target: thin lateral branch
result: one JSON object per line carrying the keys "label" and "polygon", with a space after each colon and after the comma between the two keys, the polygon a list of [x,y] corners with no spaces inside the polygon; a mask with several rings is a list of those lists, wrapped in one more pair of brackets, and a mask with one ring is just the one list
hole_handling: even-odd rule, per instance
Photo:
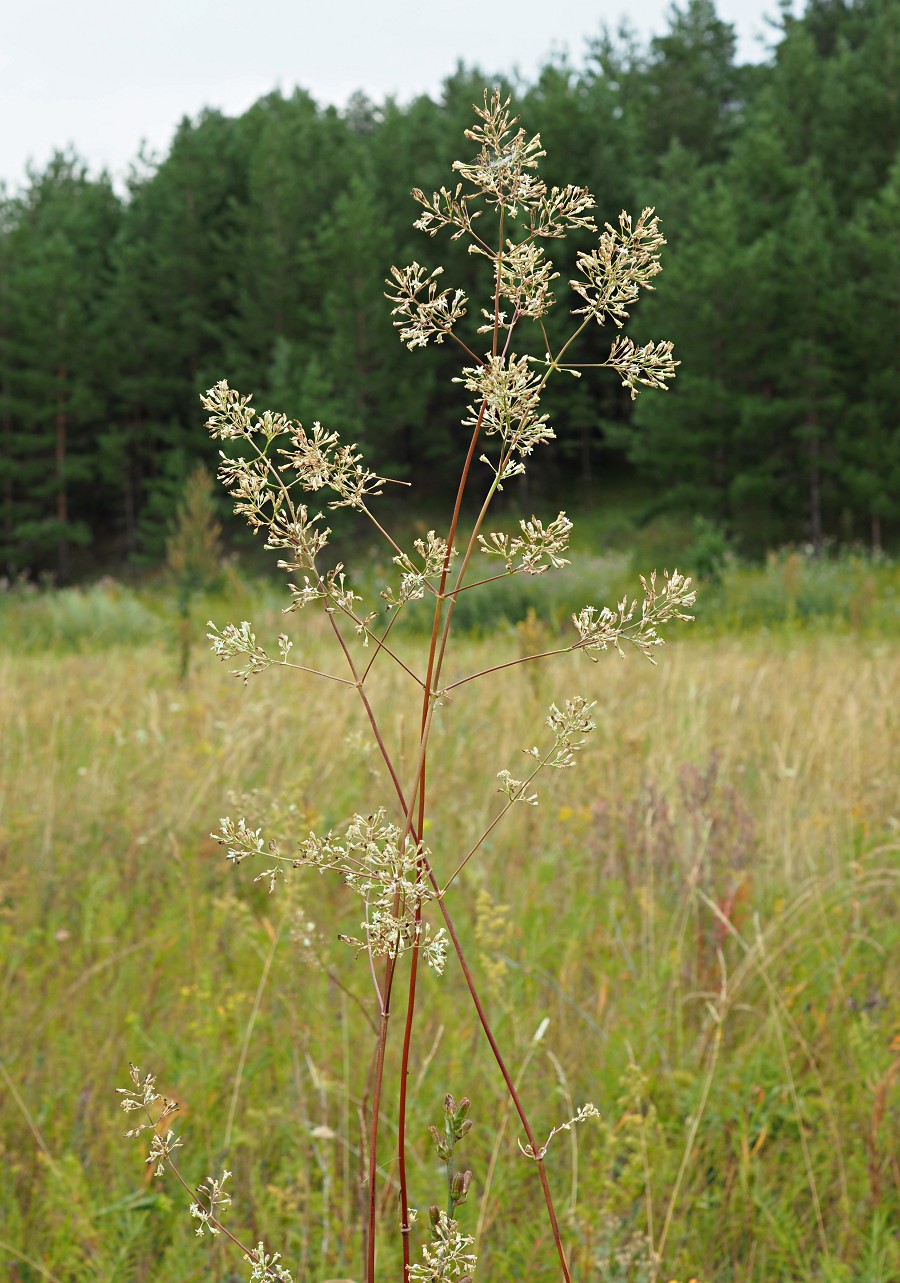
{"label": "thin lateral branch", "polygon": [[[367,629],[367,634],[376,643],[376,648],[364,670],[361,679],[361,684],[365,682],[378,655],[383,648],[391,657],[397,659],[392,651],[385,646],[385,641],[399,615],[399,611],[395,611],[391,616],[381,637]],[[420,679],[416,678],[420,685],[424,686]]]}
{"label": "thin lateral branch", "polygon": [[[371,977],[378,1002],[379,1014],[381,1018],[385,1018],[385,1001],[377,978],[373,953],[370,945],[366,950]],[[369,940],[369,902],[368,895],[365,902],[366,922],[366,939]],[[376,1036],[380,1037],[380,1030],[375,1028]]]}
{"label": "thin lateral branch", "polygon": [[361,998],[345,985],[337,974],[327,968],[323,968],[324,973],[335,986],[354,1002],[359,1009],[373,1033],[377,1036],[378,1029]]}
{"label": "thin lateral branch", "polygon": [[[247,1247],[220,1221],[211,1214],[208,1218],[208,1223],[221,1233],[249,1259],[254,1260],[254,1250]],[[166,1161],[176,1178],[190,1197],[193,1204],[198,1202],[198,1195],[185,1180],[176,1164],[169,1157]],[[276,1277],[266,1268],[266,1273],[271,1277]]]}
{"label": "thin lateral branch", "polygon": [[335,682],[343,685],[354,686],[354,682],[348,679],[344,678],[315,669],[294,663],[291,661],[273,661],[272,667],[280,666],[290,668]]}
{"label": "thin lateral branch", "polygon": [[489,577],[466,584],[445,594],[445,600],[452,598],[457,597],[463,593],[490,583],[500,580],[511,578],[514,575],[522,572],[517,570],[505,571]]}
{"label": "thin lateral branch", "polygon": [[360,685],[364,683],[372,662],[377,655],[378,651],[383,650],[420,688],[425,689],[425,685],[422,679],[399,657],[394,650],[384,644],[383,637],[387,635],[387,629],[381,638],[365,625],[363,621],[345,606],[329,597],[333,604],[332,609],[338,609],[348,618],[355,628],[362,627],[366,636],[376,644],[376,651],[358,682],[349,682],[343,679],[349,685]]}
{"label": "thin lateral branch", "polygon": [[389,957],[385,961],[385,972],[381,1016],[374,1072],[369,1145],[368,1188],[368,1232],[366,1270],[366,1283],[375,1283],[376,1244],[375,1233],[377,1206],[377,1139],[380,1116],[380,1103],[382,1090],[392,986],[396,960]]}
{"label": "thin lateral branch", "polygon": [[366,504],[362,501],[361,509],[388,543],[395,551],[399,555],[403,555],[403,550],[381,524],[374,515]]}
{"label": "thin lateral branch", "polygon": [[458,337],[453,330],[449,330],[448,336],[455,341],[460,348],[474,361],[479,365],[483,366],[486,364],[483,357],[479,356],[470,349],[467,344]]}
{"label": "thin lateral branch", "polygon": [[[427,858],[423,853],[421,863],[437,895],[439,906],[480,1022],[533,1151],[538,1154],[538,1144],[512,1078],[503,1058],[477,991],[460,942],[439,885]],[[437,657],[434,652],[441,615],[441,601],[436,608],[427,678],[428,693],[439,680],[448,641],[456,595],[447,596],[447,606]],[[549,1220],[565,1283],[571,1283],[571,1277],[543,1158],[536,1160]],[[462,497],[474,453],[486,406],[483,402],[470,445],[458,493],[440,593],[443,599],[451,548]],[[427,710],[423,706],[423,727],[416,775],[420,812],[424,812],[425,755],[435,704],[427,693]],[[472,533],[457,577],[456,590],[460,588],[476,543],[477,536],[497,487],[496,476],[486,497]],[[407,1210],[404,1204],[401,1208],[401,1230],[408,1230]],[[408,1070],[409,1047],[405,1044],[401,1074]],[[404,1259],[408,1263],[408,1232],[402,1234],[404,1242]],[[401,1154],[401,1170],[404,1174],[402,1188],[405,1188],[405,1155]],[[498,321],[495,321],[495,352]],[[499,309],[499,291],[496,304]]]}
{"label": "thin lateral branch", "polygon": [[[458,936],[444,898],[440,894],[440,888],[428,861],[422,857],[430,881],[438,895],[438,902],[447,930],[455,951],[481,1025],[520,1120],[533,1153],[539,1154],[539,1144],[526,1114],[517,1090],[495,1038],[486,1013],[479,997]],[[571,1277],[543,1159],[537,1157],[534,1162],[538,1169],[554,1241],[556,1246],[565,1283],[571,1283]]]}
{"label": "thin lateral branch", "polygon": [[[400,1217],[403,1263],[403,1282],[408,1278],[410,1263],[410,1241],[409,1200],[405,1152],[406,1148],[407,1095],[408,1091],[409,1066],[417,990],[419,947],[417,942],[413,947],[409,975],[407,1009],[404,1030],[399,1083],[398,1110],[398,1175],[400,1187]],[[417,925],[421,922],[422,907],[420,902],[416,905],[415,916]],[[424,784],[420,789],[420,797],[424,796]]]}
{"label": "thin lateral branch", "polygon": [[522,799],[526,790],[552,757],[555,751],[555,745],[540,762],[532,772],[521,784],[514,797],[509,798],[507,802],[491,822],[445,883],[440,895],[442,898],[458,875],[492,832],[518,801]]}
{"label": "thin lateral branch", "polygon": [[505,208],[501,204],[499,212],[499,247],[494,261],[496,278],[493,339],[492,344],[492,354],[495,358],[497,354],[500,323],[500,299],[501,295],[503,250],[504,246],[504,224]]}
{"label": "thin lateral branch", "polygon": [[537,653],[519,658],[475,672],[442,688],[442,692],[448,692],[477,679],[496,672],[526,663],[565,654],[571,653],[578,648],[577,645],[570,646]]}

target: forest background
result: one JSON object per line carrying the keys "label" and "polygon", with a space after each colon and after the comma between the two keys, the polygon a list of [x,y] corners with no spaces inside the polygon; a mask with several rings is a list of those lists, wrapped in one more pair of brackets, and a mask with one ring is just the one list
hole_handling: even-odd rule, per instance
{"label": "forest background", "polygon": [[[440,186],[489,74],[459,66],[436,101],[424,95],[405,105],[354,97],[344,109],[320,108],[304,90],[266,95],[237,119],[210,110],[183,121],[162,161],[136,161],[124,195],[71,154],[61,154],[0,206],[0,569],[8,576],[51,571],[60,583],[161,558],[173,507],[195,462],[215,459],[199,423],[198,394],[222,376],[291,416],[337,426],[389,475],[407,477],[415,460],[431,479],[421,503],[439,500],[465,446],[457,425],[464,402],[446,394],[454,356],[440,349],[429,363],[407,357],[389,324],[382,282],[391,264],[428,253],[414,238],[410,188]],[[568,430],[548,452],[524,502],[577,491],[590,504],[599,485],[639,485],[643,519],[665,508],[702,514],[733,547],[750,558],[788,541],[889,546],[900,531],[900,377],[895,360],[898,333],[900,172],[897,160],[896,5],[892,0],[812,0],[801,19],[784,15],[768,63],[738,65],[734,32],[707,0],[690,0],[670,13],[668,31],[644,44],[625,31],[597,35],[580,66],[560,58],[545,65],[534,83],[513,85],[524,122],[538,122],[548,155],[546,180],[576,182],[597,189],[601,217],[614,221],[620,209],[656,205],[669,241],[658,292],[639,310],[637,338],[670,336],[684,365],[670,395],[629,402],[614,379],[560,383],[549,410]],[[477,264],[451,246],[447,277],[466,290]]]}

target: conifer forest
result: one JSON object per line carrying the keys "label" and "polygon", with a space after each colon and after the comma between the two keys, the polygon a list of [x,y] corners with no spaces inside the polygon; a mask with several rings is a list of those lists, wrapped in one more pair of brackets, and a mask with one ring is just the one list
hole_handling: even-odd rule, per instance
{"label": "conifer forest", "polygon": [[[442,184],[476,100],[503,69],[458,67],[435,98],[375,103],[358,94],[342,109],[320,107],[302,88],[263,97],[238,119],[210,110],[182,122],[165,157],[136,159],[125,191],[63,152],[21,190],[0,193],[0,572],[51,572],[59,582],[163,555],[168,515],[192,468],[215,455],[200,426],[199,394],[222,376],[296,418],[334,425],[398,479],[423,462],[438,498],[465,450],[458,403],[444,391],[454,356],[442,349],[431,362],[409,358],[392,329],[383,283],[392,265],[428,253],[412,227],[411,187]],[[615,221],[620,210],[655,206],[668,242],[658,290],[638,309],[636,337],[670,336],[682,368],[669,395],[629,400],[615,380],[565,380],[555,388],[552,412],[571,429],[544,457],[539,483],[551,493],[578,484],[588,499],[599,477],[638,477],[653,496],[652,507],[702,513],[750,556],[791,540],[821,548],[828,539],[892,548],[900,529],[900,376],[896,362],[900,273],[896,0],[811,0],[802,17],[783,16],[762,63],[740,65],[734,32],[708,0],[688,0],[670,11],[668,30],[646,42],[601,29],[580,58],[550,60],[533,83],[511,85],[523,122],[538,122],[548,155],[546,180],[583,182],[598,194],[600,220]],[[478,265],[451,245],[448,275],[465,290]],[[581,361],[597,360],[586,340]]]}

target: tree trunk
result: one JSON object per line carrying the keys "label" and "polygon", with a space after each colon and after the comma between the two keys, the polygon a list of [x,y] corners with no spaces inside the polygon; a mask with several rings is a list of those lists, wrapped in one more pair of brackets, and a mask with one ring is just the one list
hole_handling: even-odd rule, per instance
{"label": "tree trunk", "polygon": [[69,543],[66,533],[68,522],[68,498],[66,476],[67,428],[68,427],[65,388],[67,370],[64,365],[57,368],[56,424],[55,453],[56,501],[56,515],[60,530],[57,543],[57,574],[60,583],[66,583],[69,573]]}
{"label": "tree trunk", "polygon": [[820,441],[817,416],[813,413],[807,416],[806,426],[809,431],[809,492],[811,537],[816,557],[821,557],[824,546],[822,511],[820,451]]}

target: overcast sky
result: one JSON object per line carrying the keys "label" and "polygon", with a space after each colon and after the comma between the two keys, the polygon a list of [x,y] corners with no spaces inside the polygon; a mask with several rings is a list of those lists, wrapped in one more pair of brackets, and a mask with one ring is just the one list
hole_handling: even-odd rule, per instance
{"label": "overcast sky", "polygon": [[[566,50],[578,65],[588,38],[625,17],[643,37],[665,31],[668,0],[431,0],[0,0],[0,180],[15,190],[24,180],[27,161],[44,166],[54,151],[71,144],[95,171],[106,166],[117,178],[125,175],[143,140],[164,155],[178,121],[208,105],[236,115],[273,88],[305,87],[320,103],[342,104],[359,88],[377,101],[392,93],[404,102],[419,92],[434,92],[460,59],[489,73],[517,69],[528,79],[551,53]],[[719,16],[737,26],[740,58],[759,61],[773,32],[764,17],[777,15],[777,0],[717,0]]]}

